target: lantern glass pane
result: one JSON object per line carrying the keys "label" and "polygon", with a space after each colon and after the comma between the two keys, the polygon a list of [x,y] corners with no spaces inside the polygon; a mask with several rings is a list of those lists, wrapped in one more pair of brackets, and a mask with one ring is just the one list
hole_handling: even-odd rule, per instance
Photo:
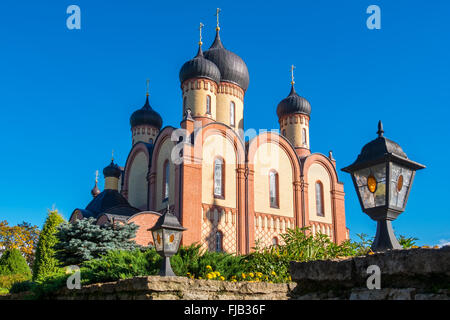
{"label": "lantern glass pane", "polygon": [[178,249],[178,246],[180,242],[181,238],[181,232],[176,230],[165,229],[164,232],[164,248],[165,252],[172,253],[176,253]]}
{"label": "lantern glass pane", "polygon": [[158,230],[153,231],[153,235],[155,248],[157,251],[162,251],[163,249],[163,242],[162,229],[158,229]]}
{"label": "lantern glass pane", "polygon": [[389,205],[401,208],[404,208],[406,204],[405,202],[407,193],[410,187],[412,174],[412,170],[400,165],[391,162],[390,169],[390,198]]}
{"label": "lantern glass pane", "polygon": [[[386,203],[385,199],[386,195],[386,165],[387,164],[384,163],[371,167],[355,171],[354,176],[357,187],[357,191],[359,192],[364,208],[367,209],[385,205]],[[368,180],[370,176],[374,177],[376,181],[376,185],[375,189],[369,188],[368,184]]]}

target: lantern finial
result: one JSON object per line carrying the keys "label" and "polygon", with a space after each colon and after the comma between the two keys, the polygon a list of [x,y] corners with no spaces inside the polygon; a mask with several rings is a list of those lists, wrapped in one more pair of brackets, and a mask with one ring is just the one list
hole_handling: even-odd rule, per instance
{"label": "lantern finial", "polygon": [[380,120],[378,124],[378,129],[377,133],[379,137],[383,137],[384,132],[383,127],[382,121]]}

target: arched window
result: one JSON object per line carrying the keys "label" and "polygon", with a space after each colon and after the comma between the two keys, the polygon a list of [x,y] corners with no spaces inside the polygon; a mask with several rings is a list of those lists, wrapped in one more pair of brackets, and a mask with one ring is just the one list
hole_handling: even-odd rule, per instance
{"label": "arched window", "polygon": [[274,247],[278,246],[278,238],[276,237],[275,236],[272,240],[272,246],[274,246]]}
{"label": "arched window", "polygon": [[285,136],[286,136],[286,131],[284,128],[282,131],[282,135]]}
{"label": "arched window", "polygon": [[279,181],[278,174],[275,170],[271,170],[269,173],[269,191],[270,203],[270,207],[275,208],[279,208]]}
{"label": "arched window", "polygon": [[316,205],[316,210],[317,216],[325,217],[324,208],[324,203],[323,184],[319,181],[317,181],[315,185]]}
{"label": "arched window", "polygon": [[212,96],[208,95],[206,97],[206,114],[209,114],[210,116],[211,112],[211,97]]}
{"label": "arched window", "polygon": [[217,230],[215,237],[216,252],[222,252],[223,250],[223,236],[222,232],[218,231]]}
{"label": "arched window", "polygon": [[224,190],[225,170],[224,161],[222,157],[217,157],[214,161],[214,197],[217,198],[224,198]]}
{"label": "arched window", "polygon": [[235,104],[232,100],[230,103],[230,126],[235,126]]}
{"label": "arched window", "polygon": [[169,187],[170,171],[169,160],[167,160],[164,162],[163,171],[163,201],[167,201],[169,197]]}
{"label": "arched window", "polygon": [[307,144],[307,133],[305,128],[303,128],[302,131],[302,144],[306,146]]}

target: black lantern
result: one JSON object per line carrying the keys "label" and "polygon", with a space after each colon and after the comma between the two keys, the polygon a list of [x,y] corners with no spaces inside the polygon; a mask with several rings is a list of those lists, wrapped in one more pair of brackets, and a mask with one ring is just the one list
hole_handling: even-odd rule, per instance
{"label": "black lantern", "polygon": [[167,211],[159,218],[154,226],[150,230],[152,233],[156,250],[163,258],[162,264],[159,275],[162,276],[175,276],[170,263],[170,257],[177,253],[182,237],[182,232],[186,230],[186,228],[182,227],[177,218],[170,211],[168,206]]}
{"label": "black lantern", "polygon": [[400,249],[402,248],[395,236],[392,228],[391,221],[395,220],[405,209],[405,208],[416,171],[426,167],[419,163],[409,160],[400,146],[396,143],[388,139],[383,136],[384,131],[381,121],[378,122],[378,138],[365,145],[354,163],[341,171],[350,173],[363,211],[371,218],[377,222],[377,231],[372,247],[372,251],[382,251],[390,249]]}

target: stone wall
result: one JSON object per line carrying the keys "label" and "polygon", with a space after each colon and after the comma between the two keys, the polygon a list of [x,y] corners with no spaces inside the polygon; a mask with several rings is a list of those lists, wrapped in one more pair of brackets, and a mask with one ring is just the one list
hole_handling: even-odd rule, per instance
{"label": "stone wall", "polygon": [[148,277],[137,277],[130,279],[126,279],[115,282],[87,285],[78,290],[63,289],[48,298],[52,299],[67,300],[76,300],[80,299],[95,300],[204,300],[287,300],[291,291],[295,287],[295,283],[285,284],[280,284],[240,282],[231,282],[208,280],[189,279],[185,277],[168,277],[150,276]]}
{"label": "stone wall", "polygon": [[[439,249],[422,249],[396,250],[343,260],[314,261],[305,263],[291,262],[290,269],[292,279],[298,283],[292,295],[295,299],[317,299],[396,300],[450,299],[450,246]],[[381,288],[369,290],[367,286],[367,280],[372,273],[367,273],[367,268],[372,265],[377,265],[380,269]]]}

